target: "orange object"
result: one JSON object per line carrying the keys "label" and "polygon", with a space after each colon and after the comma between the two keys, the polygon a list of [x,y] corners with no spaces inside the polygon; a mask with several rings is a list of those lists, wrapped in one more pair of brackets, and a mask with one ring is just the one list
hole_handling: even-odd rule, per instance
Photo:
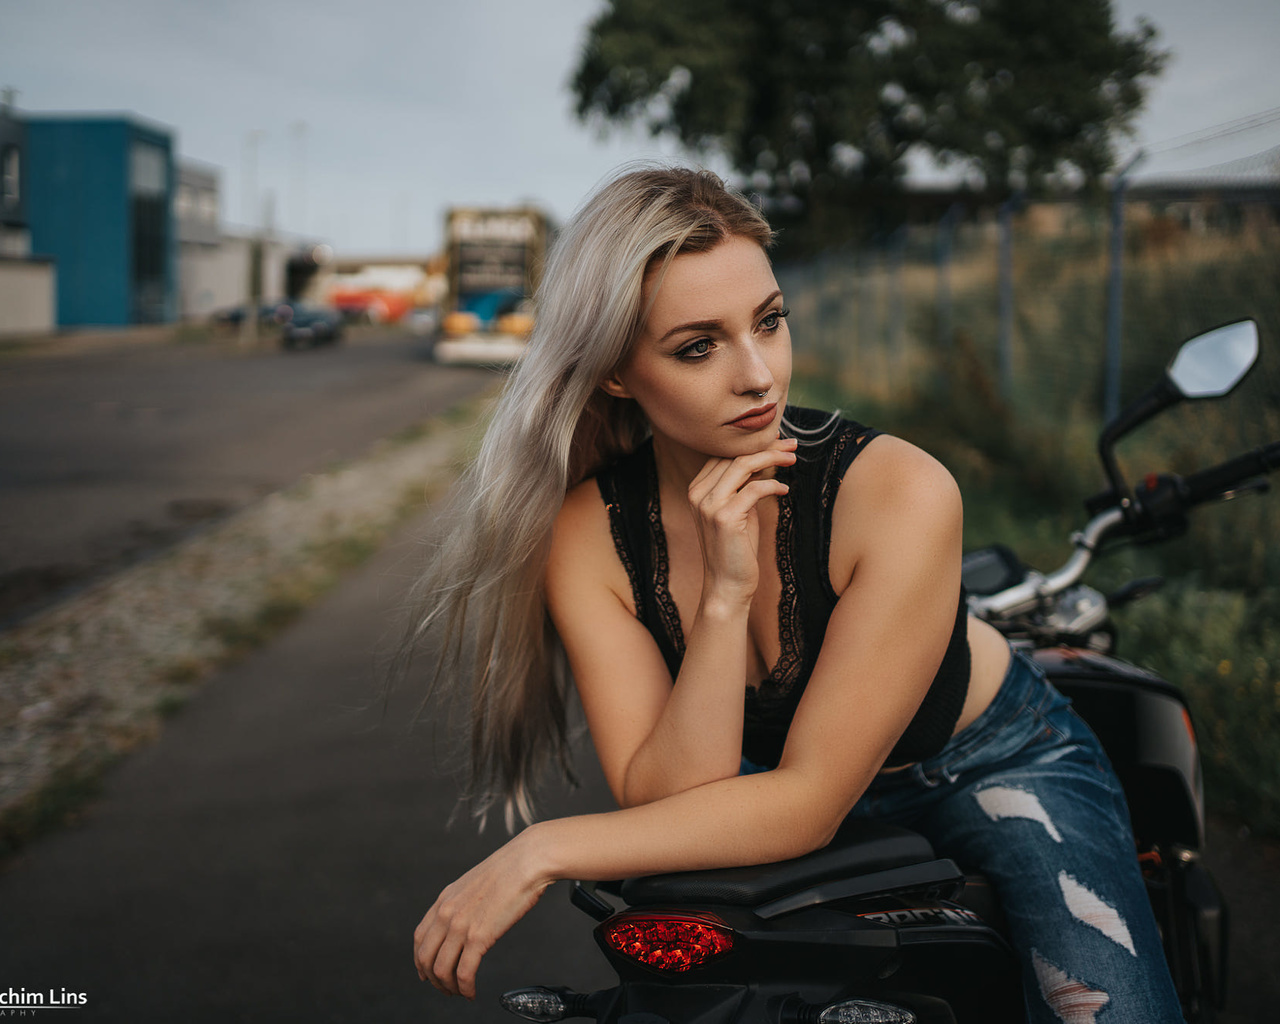
{"label": "orange object", "polygon": [[336,308],[349,315],[365,314],[372,322],[397,322],[412,308],[412,297],[398,293],[378,290],[363,290],[335,289],[330,295],[330,301]]}
{"label": "orange object", "polygon": [[497,332],[519,337],[528,337],[534,327],[534,316],[522,313],[510,313],[502,316],[497,319],[495,326]]}
{"label": "orange object", "polygon": [[473,313],[461,311],[454,311],[445,315],[441,325],[443,332],[448,335],[455,336],[461,336],[478,332],[480,325],[479,318]]}

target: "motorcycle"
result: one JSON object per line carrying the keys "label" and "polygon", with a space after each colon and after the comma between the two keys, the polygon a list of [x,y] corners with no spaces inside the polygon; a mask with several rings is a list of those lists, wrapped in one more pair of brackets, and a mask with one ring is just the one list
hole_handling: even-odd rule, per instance
{"label": "motorcycle", "polygon": [[[848,822],[826,848],[783,863],[635,878],[615,883],[574,883],[572,903],[599,921],[594,937],[620,980],[616,987],[590,993],[541,986],[505,993],[501,1005],[523,1019],[542,1022],[582,1016],[611,1024],[904,1024],[1022,1021],[1024,1011],[1020,975],[991,886],[936,854],[924,837],[894,825],[862,820]],[[1187,704],[1179,689],[1154,674],[1113,657],[1115,631],[1108,612],[1157,589],[1158,580],[1137,580],[1106,596],[1079,581],[1105,545],[1169,540],[1184,531],[1194,506],[1266,489],[1265,473],[1280,467],[1280,441],[1189,476],[1150,474],[1133,488],[1122,474],[1115,455],[1115,442],[1178,401],[1227,395],[1257,359],[1257,329],[1246,320],[1194,338],[1184,345],[1162,379],[1103,429],[1098,448],[1109,487],[1085,503],[1091,519],[1072,539],[1074,553],[1060,569],[1047,575],[1027,569],[1008,548],[996,546],[968,553],[962,568],[971,612],[998,627],[1016,645],[1026,647],[1099,736],[1126,791],[1144,879],[1187,1020],[1211,1021],[1226,992],[1226,909],[1200,853],[1204,840],[1204,799],[1196,737]],[[619,911],[606,894],[627,904]]]}

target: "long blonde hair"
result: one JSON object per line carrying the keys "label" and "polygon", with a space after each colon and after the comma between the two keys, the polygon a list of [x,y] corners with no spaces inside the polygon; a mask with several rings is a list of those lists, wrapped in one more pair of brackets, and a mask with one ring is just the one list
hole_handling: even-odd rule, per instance
{"label": "long blonde hair", "polygon": [[623,363],[644,321],[642,290],[647,272],[683,253],[707,251],[730,236],[747,237],[768,249],[773,235],[761,212],[711,172],[678,168],[643,168],[618,175],[591,195],[561,232],[550,253],[537,298],[537,322],[524,355],[505,386],[478,455],[455,490],[453,523],[441,539],[419,586],[418,609],[402,652],[410,652],[429,636],[438,642],[439,660],[427,692],[448,691],[468,705],[470,747],[464,798],[481,822],[501,802],[507,827],[534,819],[532,793],[548,766],[556,764],[571,778],[567,721],[571,682],[567,660],[546,609],[543,580],[553,524],[568,489],[645,439],[649,429],[636,403],[607,396],[598,385]]}

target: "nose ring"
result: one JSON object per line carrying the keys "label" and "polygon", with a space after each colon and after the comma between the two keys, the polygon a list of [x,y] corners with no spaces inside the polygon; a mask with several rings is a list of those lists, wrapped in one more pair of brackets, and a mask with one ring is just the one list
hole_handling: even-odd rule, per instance
{"label": "nose ring", "polygon": [[752,391],[751,393],[762,399],[767,395],[768,391]]}

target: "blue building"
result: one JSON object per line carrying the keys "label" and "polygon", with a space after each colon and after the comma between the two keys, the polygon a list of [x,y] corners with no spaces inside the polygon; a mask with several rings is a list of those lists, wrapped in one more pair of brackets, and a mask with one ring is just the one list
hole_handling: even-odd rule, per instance
{"label": "blue building", "polygon": [[166,130],[124,115],[26,115],[26,212],[32,251],[53,257],[57,265],[57,321],[59,326],[139,324],[170,321],[177,316],[177,249],[172,214],[172,194],[175,182],[172,135]]}

